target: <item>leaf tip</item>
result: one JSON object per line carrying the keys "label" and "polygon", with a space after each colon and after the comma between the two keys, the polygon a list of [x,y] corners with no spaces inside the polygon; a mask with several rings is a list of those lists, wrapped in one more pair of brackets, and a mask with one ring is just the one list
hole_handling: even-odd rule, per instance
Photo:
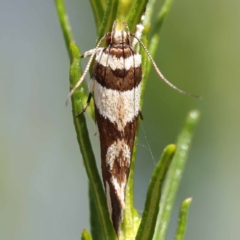
{"label": "leaf tip", "polygon": [[170,144],[165,148],[168,149],[169,151],[173,151],[172,152],[176,150],[176,144]]}
{"label": "leaf tip", "polygon": [[190,205],[192,201],[192,197],[190,197],[188,198],[184,200],[183,199],[183,203],[188,204],[186,205]]}
{"label": "leaf tip", "polygon": [[198,110],[192,110],[189,114],[189,118],[194,121],[197,121],[199,119],[200,115],[200,111]]}

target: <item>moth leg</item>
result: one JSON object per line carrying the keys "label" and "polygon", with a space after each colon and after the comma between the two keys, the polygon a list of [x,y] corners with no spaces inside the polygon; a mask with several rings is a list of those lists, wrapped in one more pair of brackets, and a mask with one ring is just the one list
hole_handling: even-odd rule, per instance
{"label": "moth leg", "polygon": [[103,48],[98,48],[96,51],[96,48],[86,51],[82,56],[81,54],[81,58],[85,58],[90,56],[95,53],[96,54],[98,54],[101,50],[102,52]]}
{"label": "moth leg", "polygon": [[78,117],[85,112],[90,103],[92,97],[92,93],[90,92],[88,96],[87,102],[86,103],[81,111],[82,112],[80,112],[75,116]]}

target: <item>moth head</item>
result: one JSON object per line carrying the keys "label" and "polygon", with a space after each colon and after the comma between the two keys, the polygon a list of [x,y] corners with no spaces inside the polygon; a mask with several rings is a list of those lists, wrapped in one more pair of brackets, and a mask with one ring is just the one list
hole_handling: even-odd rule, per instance
{"label": "moth head", "polygon": [[115,44],[125,44],[129,45],[129,37],[127,33],[124,31],[118,30],[113,33],[112,34],[112,39],[109,39],[113,41],[110,43]]}
{"label": "moth head", "polygon": [[[112,28],[112,32],[107,36],[107,45],[117,45],[121,44],[126,45],[130,45],[130,37],[129,33],[128,33],[123,29],[126,27],[126,23],[124,21],[122,24],[122,30],[116,30],[117,26],[117,21],[115,21]],[[128,27],[127,28],[128,30]]]}

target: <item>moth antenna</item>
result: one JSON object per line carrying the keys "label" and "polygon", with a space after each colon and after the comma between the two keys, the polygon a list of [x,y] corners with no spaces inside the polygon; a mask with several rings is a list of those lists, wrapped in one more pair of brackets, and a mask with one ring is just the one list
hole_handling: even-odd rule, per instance
{"label": "moth antenna", "polygon": [[194,98],[201,99],[201,96],[190,93],[187,92],[179,88],[173,84],[168,80],[166,79],[157,66],[157,65],[153,59],[149,52],[141,40],[133,34],[131,32],[130,35],[137,39],[137,40],[143,48],[147,54],[155,69],[160,78],[168,85],[172,88],[180,93]]}
{"label": "moth antenna", "polygon": [[130,34],[130,31],[128,25],[124,20],[122,23],[125,27],[127,29],[127,33],[130,35],[129,32]]}
{"label": "moth antenna", "polygon": [[[122,23],[123,27],[124,25],[127,30],[127,34],[129,37],[129,45],[131,46],[130,32],[128,25],[124,20]],[[122,31],[123,31],[123,30],[122,29]]]}
{"label": "moth antenna", "polygon": [[[127,35],[129,38],[129,45],[131,46],[130,32],[128,25],[124,20],[122,23],[123,27],[124,25],[127,30]],[[122,31],[123,31],[123,30],[122,29]]]}
{"label": "moth antenna", "polygon": [[89,70],[91,64],[95,55],[98,51],[100,45],[104,38],[106,38],[106,36],[110,33],[106,33],[100,40],[96,46],[90,58],[84,71],[82,75],[75,86],[72,89],[69,93],[67,97],[66,104],[67,106],[68,104],[68,103],[71,97],[76,90],[81,84],[86,76],[86,75]]}
{"label": "moth antenna", "polygon": [[111,43],[113,43],[113,38],[115,34],[117,25],[117,20],[115,20],[113,24],[112,30],[111,33]]}

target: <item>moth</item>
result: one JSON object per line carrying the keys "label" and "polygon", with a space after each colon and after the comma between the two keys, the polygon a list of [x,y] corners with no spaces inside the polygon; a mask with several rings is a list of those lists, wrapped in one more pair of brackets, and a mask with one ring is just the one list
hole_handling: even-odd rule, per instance
{"label": "moth", "polygon": [[[110,218],[116,233],[119,237],[120,226],[122,221],[125,202],[125,194],[130,168],[138,120],[141,115],[140,101],[141,91],[142,70],[141,63],[141,55],[135,51],[131,37],[138,41],[144,49],[158,74],[166,83],[178,91],[185,94],[190,95],[179,89],[172,84],[163,76],[146,48],[140,39],[139,34],[135,34],[129,33],[127,24],[123,22],[121,30],[117,30],[117,21],[115,21],[111,32],[105,34],[94,49],[84,53],[83,57],[91,56],[90,59],[81,78],[69,94],[68,99],[82,83],[89,69],[95,55],[96,56],[89,86],[89,96],[86,104],[78,115],[82,114],[86,109],[90,102],[92,96],[94,96],[95,113],[96,123],[99,133],[101,153],[101,161],[102,175]],[[102,48],[99,46],[106,37],[106,47]],[[125,26],[127,31],[123,30]]]}

